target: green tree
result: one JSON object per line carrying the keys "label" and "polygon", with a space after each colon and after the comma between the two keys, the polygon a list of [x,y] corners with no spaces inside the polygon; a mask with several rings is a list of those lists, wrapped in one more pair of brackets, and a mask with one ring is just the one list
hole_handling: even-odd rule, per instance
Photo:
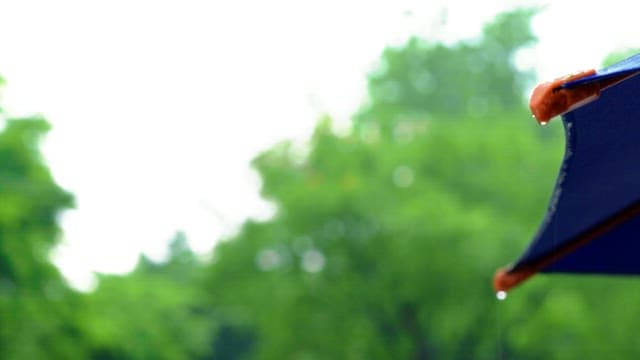
{"label": "green tree", "polygon": [[39,139],[50,128],[44,119],[37,117],[7,120],[0,136],[0,356],[5,359],[64,358],[82,357],[83,351],[73,309],[79,297],[68,288],[57,270],[49,261],[49,252],[58,240],[60,232],[56,220],[62,211],[73,205],[72,196],[56,184],[43,160],[38,147]]}
{"label": "green tree", "polygon": [[161,263],[154,263],[142,255],[136,268],[132,273],[121,276],[113,275],[100,275],[98,288],[90,294],[86,295],[80,308],[82,328],[92,357],[96,359],[193,359],[205,357],[210,353],[210,340],[212,336],[213,319],[210,309],[204,305],[202,292],[199,288],[202,267],[187,244],[185,235],[180,232],[172,239],[168,261]]}
{"label": "green tree", "polygon": [[255,162],[264,180],[263,194],[278,204],[276,218],[266,223],[247,223],[237,237],[218,247],[209,282],[214,306],[237,326],[256,332],[255,355],[259,358],[416,358],[468,358],[473,354],[496,354],[495,299],[490,292],[490,280],[496,265],[518,252],[539,218],[552,183],[558,138],[550,140],[531,136],[533,126],[503,115],[480,119],[461,119],[455,124],[445,121],[418,122],[403,126],[414,126],[411,137],[369,137],[354,133],[343,138],[332,133],[325,122],[316,131],[307,160],[301,164],[292,148],[285,143],[260,156]]}
{"label": "green tree", "polygon": [[455,119],[464,116],[485,116],[488,112],[521,110],[523,103],[522,94],[532,79],[532,74],[524,74],[516,70],[513,59],[518,50],[536,41],[529,27],[529,21],[537,10],[523,9],[498,15],[493,22],[485,26],[481,38],[471,41],[465,41],[449,46],[419,38],[412,38],[403,47],[386,49],[382,55],[380,66],[369,77],[369,89],[370,101],[362,110],[357,118],[376,122],[384,127],[400,116],[433,115]]}

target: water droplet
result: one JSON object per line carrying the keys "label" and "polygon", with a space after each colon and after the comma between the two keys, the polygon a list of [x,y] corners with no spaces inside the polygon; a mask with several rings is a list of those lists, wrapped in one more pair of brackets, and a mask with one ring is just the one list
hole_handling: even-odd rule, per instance
{"label": "water droplet", "polygon": [[507,297],[507,292],[505,291],[498,291],[496,294],[496,298],[500,301],[502,301],[506,299]]}
{"label": "water droplet", "polygon": [[546,121],[541,121],[540,124],[541,126],[545,126],[549,123]]}

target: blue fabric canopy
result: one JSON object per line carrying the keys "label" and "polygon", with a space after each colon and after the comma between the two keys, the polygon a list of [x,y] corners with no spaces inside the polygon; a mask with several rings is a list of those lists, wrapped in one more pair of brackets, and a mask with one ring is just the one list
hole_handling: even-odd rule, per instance
{"label": "blue fabric canopy", "polygon": [[640,75],[636,76],[640,70],[640,54],[586,77],[565,83],[561,87],[570,91],[590,84],[601,83],[606,90],[601,91],[598,98],[563,115],[566,143],[565,155],[545,217],[530,246],[513,265],[498,272],[494,281],[495,290],[507,290],[537,272],[592,273],[603,274],[640,274]]}

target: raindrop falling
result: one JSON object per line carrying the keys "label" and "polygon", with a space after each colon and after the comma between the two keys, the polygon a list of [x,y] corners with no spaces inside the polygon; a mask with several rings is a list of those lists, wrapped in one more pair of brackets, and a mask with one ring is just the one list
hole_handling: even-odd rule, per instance
{"label": "raindrop falling", "polygon": [[507,297],[507,292],[503,291],[498,291],[496,294],[496,298],[500,301],[502,301],[506,299]]}

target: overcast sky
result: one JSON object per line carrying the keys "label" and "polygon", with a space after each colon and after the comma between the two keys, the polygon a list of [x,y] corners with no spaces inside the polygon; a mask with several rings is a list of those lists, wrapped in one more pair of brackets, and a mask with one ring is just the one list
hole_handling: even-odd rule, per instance
{"label": "overcast sky", "polygon": [[[192,246],[201,253],[211,249],[219,237],[230,233],[247,217],[267,218],[273,209],[258,197],[259,179],[249,168],[249,162],[258,152],[283,139],[306,140],[320,114],[328,113],[343,125],[365,98],[366,73],[371,70],[386,44],[402,44],[411,34],[446,42],[478,36],[482,25],[500,11],[521,4],[543,4],[539,1],[395,1],[391,2],[353,1],[133,1],[47,1],[1,0],[0,5],[0,73],[8,82],[2,92],[2,103],[10,115],[42,114],[55,126],[44,143],[45,156],[57,181],[76,196],[77,208],[63,216],[64,241],[54,257],[67,278],[78,287],[87,288],[94,272],[124,272],[132,269],[141,250],[156,260],[164,257],[167,242],[177,230],[185,230]],[[584,2],[557,1],[545,7],[532,24],[541,41],[536,48],[524,52],[517,58],[520,65],[535,67],[543,79],[585,68],[597,67],[604,56],[615,48],[639,46],[633,9],[621,10],[628,3],[610,0],[606,9]]]}

